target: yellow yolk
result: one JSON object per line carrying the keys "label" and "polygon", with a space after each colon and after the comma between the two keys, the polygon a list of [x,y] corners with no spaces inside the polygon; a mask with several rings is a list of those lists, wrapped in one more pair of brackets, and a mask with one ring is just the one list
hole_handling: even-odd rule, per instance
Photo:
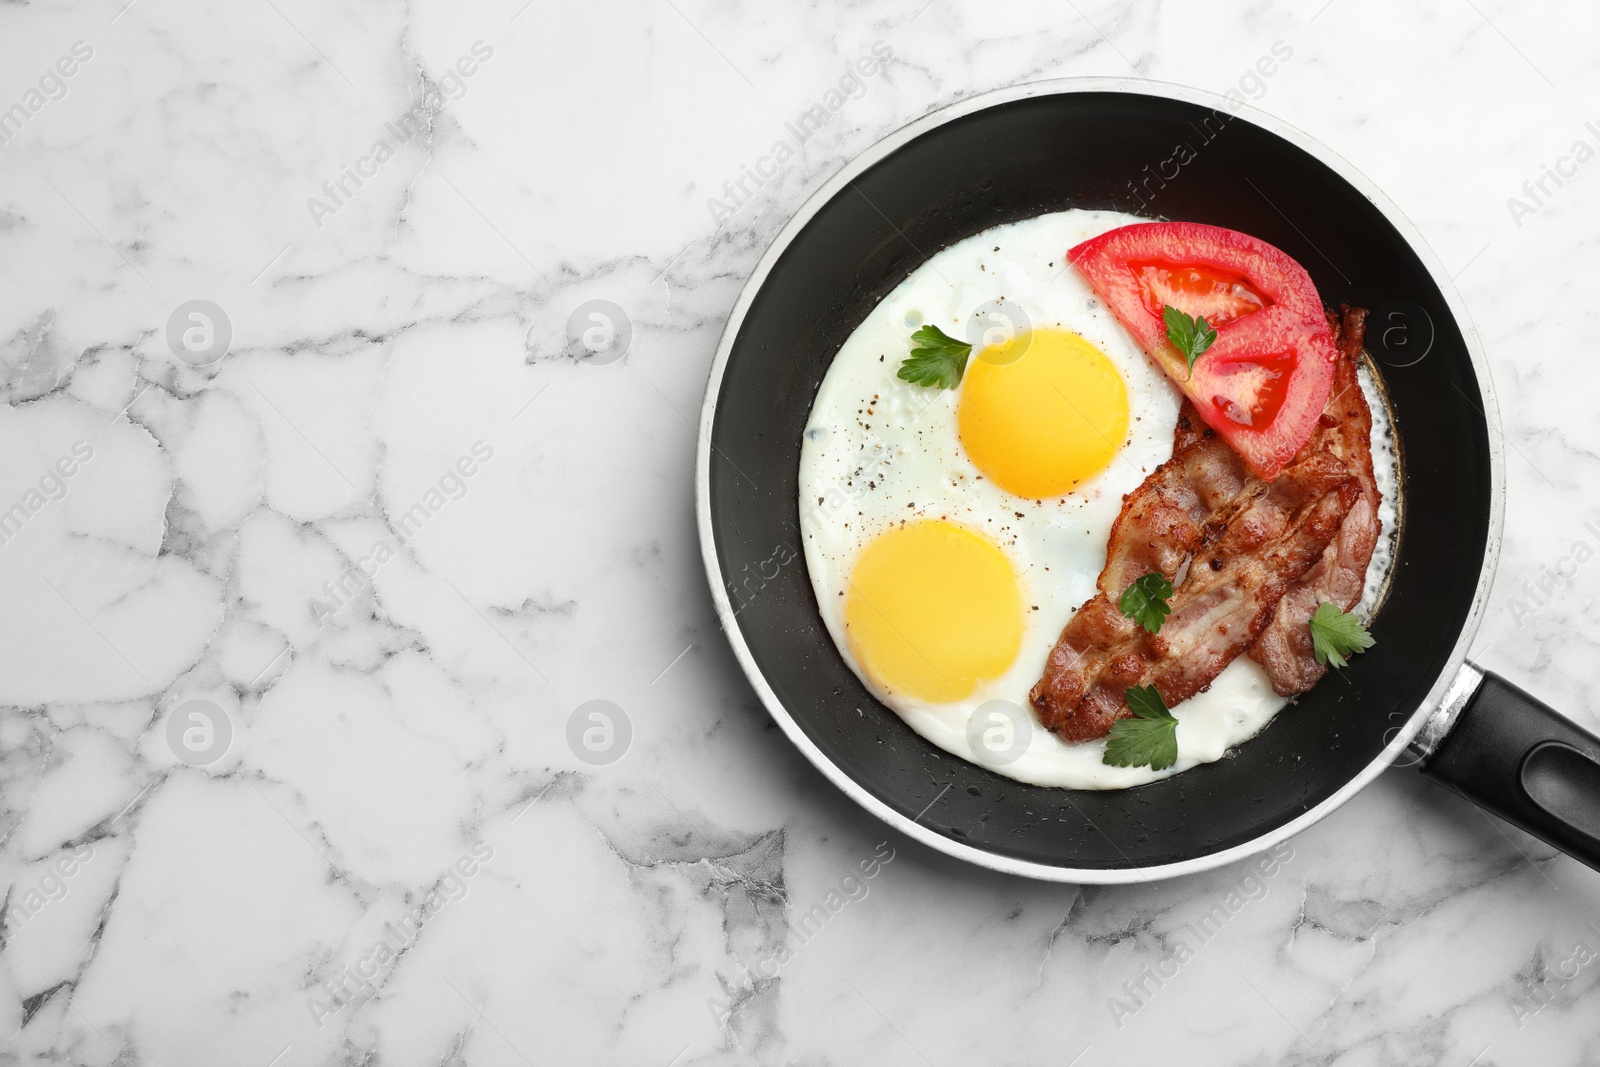
{"label": "yellow yolk", "polygon": [[862,550],[851,573],[845,607],[845,626],[850,649],[869,677],[885,689],[931,702],[948,702],[968,697],[980,683],[1002,676],[1018,655],[1023,631],[1023,609],[1020,583],[1008,559],[992,541],[969,529],[941,520],[918,520],[880,534]]}
{"label": "yellow yolk", "polygon": [[1061,329],[1038,329],[977,353],[965,372],[959,401],[958,424],[961,443],[974,464],[1001,488],[1018,496],[1035,499],[1063,495],[1108,466],[1125,440],[1130,420],[1126,385],[1112,362],[1088,340]]}

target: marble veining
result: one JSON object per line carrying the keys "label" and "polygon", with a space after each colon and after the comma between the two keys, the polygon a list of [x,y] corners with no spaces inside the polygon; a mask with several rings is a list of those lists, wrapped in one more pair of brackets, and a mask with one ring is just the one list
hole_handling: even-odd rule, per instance
{"label": "marble veining", "polygon": [[828,785],[769,722],[725,647],[701,573],[690,502],[696,415],[715,341],[743,281],[788,215],[850,157],[929,110],[998,86],[1074,74],[1142,77],[1236,94],[1321,139],[1372,178],[1412,217],[1463,293],[1501,394],[1508,476],[1505,549],[1474,657],[1595,728],[1600,634],[1600,423],[1591,417],[1589,299],[1599,268],[1595,11],[1489,1],[1439,6],[1334,0],[1233,9],[1190,3],[717,3],[710,0],[352,3],[67,0],[0,6],[0,831],[0,1061],[81,1065],[1065,1063],[1576,1064],[1600,1060],[1600,876],[1401,769],[1272,856],[1175,881],[1115,888],[1034,884],[963,865],[892,833]]}

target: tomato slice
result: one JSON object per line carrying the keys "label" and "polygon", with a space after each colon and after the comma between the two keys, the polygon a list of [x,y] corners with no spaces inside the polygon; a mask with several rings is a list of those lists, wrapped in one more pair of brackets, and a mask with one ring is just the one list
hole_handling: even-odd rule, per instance
{"label": "tomato slice", "polygon": [[[1309,439],[1327,402],[1336,354],[1320,297],[1305,269],[1281,250],[1239,231],[1195,223],[1159,222],[1124,226],[1071,248],[1067,255],[1117,317],[1198,408],[1202,418],[1237,451],[1256,475],[1274,478]],[[1162,311],[1168,304],[1194,317],[1205,317],[1219,336],[1190,370],[1183,355],[1167,340]]]}

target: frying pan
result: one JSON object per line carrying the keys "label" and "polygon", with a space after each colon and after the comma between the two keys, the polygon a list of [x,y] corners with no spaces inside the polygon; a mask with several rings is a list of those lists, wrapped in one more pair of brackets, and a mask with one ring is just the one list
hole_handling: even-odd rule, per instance
{"label": "frying pan", "polygon": [[[1118,79],[1071,79],[1006,89],[962,101],[900,129],[840,171],[783,228],[740,295],[716,352],[701,417],[696,503],[702,549],[718,614],[737,659],[774,720],[828,779],[885,822],[938,850],[991,868],[1047,880],[1112,883],[1179,875],[1222,865],[1275,845],[1327,815],[1393,763],[1405,762],[1592,866],[1600,866],[1600,740],[1466,658],[1496,562],[1505,496],[1498,415],[1483,353],[1446,275],[1402,214],[1356,170],[1310,138],[1261,112],[1194,89]],[[934,252],[986,228],[1068,208],[1111,209],[1241,229],[1285,250],[1309,270],[1325,302],[1374,308],[1368,339],[1391,403],[1402,455],[1404,519],[1388,593],[1370,628],[1377,645],[1280,712],[1260,734],[1219,760],[1154,783],[1120,791],[1079,791],[1024,785],[942,751],[917,735],[858,681],[825,631],[803,561],[796,487],[802,434],[817,388],[841,344],[879,301]]]}

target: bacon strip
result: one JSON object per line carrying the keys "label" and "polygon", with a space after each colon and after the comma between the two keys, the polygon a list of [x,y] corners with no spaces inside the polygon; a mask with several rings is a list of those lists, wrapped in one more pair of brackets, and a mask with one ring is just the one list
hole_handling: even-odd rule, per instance
{"label": "bacon strip", "polygon": [[[1126,713],[1125,692],[1132,685],[1154,684],[1169,707],[1205,689],[1246,648],[1264,668],[1281,696],[1310,688],[1327,670],[1314,660],[1307,622],[1323,599],[1347,609],[1359,599],[1378,532],[1378,499],[1369,453],[1371,417],[1355,373],[1364,335],[1365,310],[1347,307],[1329,318],[1340,353],[1331,397],[1315,433],[1290,468],[1270,485],[1254,477],[1186,401],[1177,422],[1173,456],[1127,497],[1108,539],[1107,563],[1099,578],[1100,593],[1081,608],[1064,629],[1031,696],[1042,722],[1070,741],[1103,736]],[[1177,584],[1170,615],[1159,635],[1147,635],[1115,606],[1129,584],[1153,570]]]}
{"label": "bacon strip", "polygon": [[1381,497],[1375,482],[1370,443],[1372,416],[1358,380],[1359,359],[1364,343],[1366,310],[1345,306],[1339,316],[1328,315],[1341,358],[1335,369],[1331,397],[1322,417],[1321,445],[1342,459],[1357,476],[1362,495],[1345,517],[1338,536],[1318,562],[1282,597],[1274,618],[1250,649],[1250,657],[1264,668],[1277,695],[1288,696],[1307,691],[1326,674],[1327,666],[1316,661],[1308,625],[1311,616],[1322,602],[1332,602],[1348,612],[1360,600],[1365,586],[1367,570],[1381,530],[1378,509]]}
{"label": "bacon strip", "polygon": [[[1048,658],[1045,675],[1029,694],[1043,724],[1069,741],[1104,736],[1116,719],[1126,715],[1125,690],[1134,685],[1154,685],[1170,708],[1205,688],[1267,627],[1278,599],[1322,556],[1360,492],[1355,478],[1339,458],[1320,451],[1297,461],[1271,483],[1252,493],[1247,485],[1231,502],[1237,508],[1225,523],[1205,526],[1187,577],[1173,595],[1170,614],[1158,635],[1149,635],[1119,612],[1104,589],[1071,619]],[[1169,463],[1183,466],[1210,440],[1199,443]]]}
{"label": "bacon strip", "polygon": [[1079,608],[1060,636],[1048,660],[1044,678],[1031,692],[1032,701],[1047,724],[1064,716],[1087,692],[1088,680],[1105,668],[1117,648],[1139,639],[1144,632],[1115,606],[1131,582],[1153,569],[1173,581],[1181,567],[1207,540],[1220,535],[1217,517],[1243,498],[1247,487],[1263,485],[1248,472],[1241,458],[1219,436],[1208,430],[1186,403],[1178,422],[1179,429],[1196,428],[1192,442],[1151,473],[1141,485],[1124,497],[1123,507],[1109,532],[1107,561],[1097,581],[1101,593]]}
{"label": "bacon strip", "polygon": [[1202,429],[1191,446],[1179,450],[1124,499],[1124,505],[1109,533],[1107,562],[1098,580],[1099,590],[1109,598],[1118,600],[1127,587],[1144,574],[1155,570],[1172,580],[1185,560],[1204,543],[1207,526],[1215,526],[1222,515],[1236,509],[1249,490],[1262,488],[1235,451],[1195,417],[1193,422]]}

